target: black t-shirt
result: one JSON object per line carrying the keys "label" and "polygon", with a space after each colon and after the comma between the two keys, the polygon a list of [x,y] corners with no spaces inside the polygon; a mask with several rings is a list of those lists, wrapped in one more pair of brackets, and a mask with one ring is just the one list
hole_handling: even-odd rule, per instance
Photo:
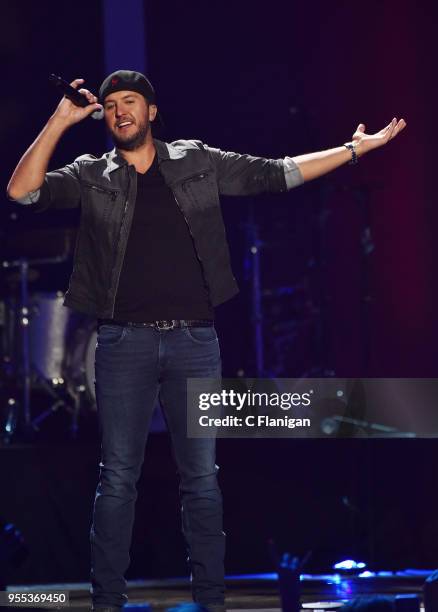
{"label": "black t-shirt", "polygon": [[137,195],[133,219],[116,297],[114,319],[135,322],[174,319],[213,319],[213,312],[201,267],[188,226],[171,190],[166,184],[159,170],[157,154],[147,173],[137,173]]}

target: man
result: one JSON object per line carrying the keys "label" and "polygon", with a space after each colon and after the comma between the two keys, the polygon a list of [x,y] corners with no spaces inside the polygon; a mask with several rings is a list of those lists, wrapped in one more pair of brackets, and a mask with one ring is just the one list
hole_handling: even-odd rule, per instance
{"label": "man", "polygon": [[[406,126],[404,120],[394,120],[377,134],[365,135],[365,126],[360,123],[350,143],[330,150],[291,158],[272,160],[220,151],[197,141],[178,141],[168,144],[152,138],[151,125],[157,114],[155,92],[145,76],[133,71],[117,71],[103,80],[98,99],[87,89],[79,89],[90,104],[81,109],[64,97],[47,124],[20,161],[7,187],[10,198],[39,209],[81,207],[81,217],[71,278],[64,305],[96,316],[99,322],[96,355],[96,395],[102,438],[102,453],[91,535],[93,609],[119,610],[126,600],[124,575],[127,570],[136,496],[136,483],[140,473],[151,416],[157,393],[167,421],[180,478],[182,524],[191,566],[193,600],[211,611],[224,610],[224,567],[225,535],[222,530],[222,500],[216,477],[214,439],[189,439],[186,435],[186,378],[191,377],[221,377],[221,363],[218,341],[213,323],[214,307],[233,296],[238,290],[231,268],[218,195],[249,195],[265,192],[283,192],[330,171],[390,141]],[[46,172],[55,146],[67,129],[101,107],[116,148],[99,159],[87,154],[55,172]],[[76,79],[71,85],[78,89],[84,80]]]}

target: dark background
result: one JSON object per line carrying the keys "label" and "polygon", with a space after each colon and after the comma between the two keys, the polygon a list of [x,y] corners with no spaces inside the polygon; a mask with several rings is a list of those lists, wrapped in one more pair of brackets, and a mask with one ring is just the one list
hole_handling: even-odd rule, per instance
{"label": "dark background", "polygon": [[[224,199],[223,206],[234,269],[242,293],[216,311],[226,376],[255,373],[248,247],[248,215],[252,209],[262,243],[261,262],[267,371],[280,376],[321,375],[395,377],[435,377],[437,359],[437,286],[435,276],[438,217],[435,198],[436,10],[433,2],[393,1],[242,2],[145,2],[147,72],[157,91],[159,108],[167,126],[162,139],[196,138],[216,147],[270,157],[284,157],[337,146],[348,140],[361,121],[370,133],[381,129],[395,116],[404,117],[409,126],[397,140],[361,159],[356,167],[346,166],[325,177],[280,196]],[[269,569],[265,539],[274,534],[280,546],[301,552],[314,547],[314,569],[325,568],[344,555],[357,554],[375,566],[438,565],[438,525],[432,508],[437,478],[434,441],[219,441],[218,454],[226,503],[230,571]],[[82,76],[95,92],[105,75],[101,2],[78,1],[71,5],[49,2],[19,2],[2,7],[1,77],[2,83],[0,132],[3,150],[0,178],[4,188],[18,160],[57,105],[57,95],[47,81],[51,71],[69,80]],[[141,486],[132,576],[185,573],[178,530],[176,486],[166,482],[173,469],[164,435],[153,439]],[[35,486],[33,502],[42,525],[66,554],[77,544],[77,551],[58,576],[48,561],[38,567],[40,580],[85,578],[87,563],[86,527],[96,475],[95,460],[97,437],[87,452],[71,445],[56,478],[66,481],[72,498],[46,496]],[[2,198],[0,258],[23,251],[23,232],[32,232],[43,254],[57,249],[42,237],[46,228],[71,228],[77,223],[76,213],[49,213],[33,216]],[[8,519],[27,524],[22,490],[30,477],[25,467],[30,459],[45,481],[48,465],[37,458],[46,450],[3,449],[3,474],[16,484],[5,510]],[[57,167],[88,151],[97,155],[108,149],[103,123],[88,120],[70,130],[57,149],[52,166]],[[41,269],[32,291],[66,290],[71,263]],[[154,472],[153,457],[162,465],[164,487],[145,475]],[[0,300],[9,297],[15,288],[3,273]],[[130,30],[121,2],[117,18],[127,38]],[[60,522],[50,531],[48,518],[56,501]],[[359,514],[347,509],[341,498],[347,494],[359,507]],[[72,465],[88,456],[87,470],[70,471]],[[32,581],[37,562],[18,578]],[[151,542],[157,533],[169,533],[155,545]],[[49,451],[59,458],[63,446]],[[34,544],[34,560],[42,551]]]}

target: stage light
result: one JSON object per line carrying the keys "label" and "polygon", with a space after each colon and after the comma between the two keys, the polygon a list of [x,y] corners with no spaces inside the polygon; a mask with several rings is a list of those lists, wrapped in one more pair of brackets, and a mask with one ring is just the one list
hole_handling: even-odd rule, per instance
{"label": "stage light", "polygon": [[357,562],[351,559],[347,559],[337,563],[333,566],[333,569],[340,570],[347,570],[364,569],[367,565],[363,562]]}
{"label": "stage light", "polygon": [[376,576],[376,574],[377,573],[366,570],[366,571],[362,572],[357,576],[360,578],[372,578]]}

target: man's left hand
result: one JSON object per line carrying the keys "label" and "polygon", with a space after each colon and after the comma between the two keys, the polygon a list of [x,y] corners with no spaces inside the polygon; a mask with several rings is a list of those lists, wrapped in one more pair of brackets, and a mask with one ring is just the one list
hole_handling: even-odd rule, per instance
{"label": "man's left hand", "polygon": [[407,125],[404,119],[397,120],[395,117],[385,128],[374,134],[366,134],[364,129],[366,129],[364,124],[359,124],[352,138],[352,142],[356,142],[356,150],[359,157],[373,149],[380,147],[384,145],[400,133]]}

